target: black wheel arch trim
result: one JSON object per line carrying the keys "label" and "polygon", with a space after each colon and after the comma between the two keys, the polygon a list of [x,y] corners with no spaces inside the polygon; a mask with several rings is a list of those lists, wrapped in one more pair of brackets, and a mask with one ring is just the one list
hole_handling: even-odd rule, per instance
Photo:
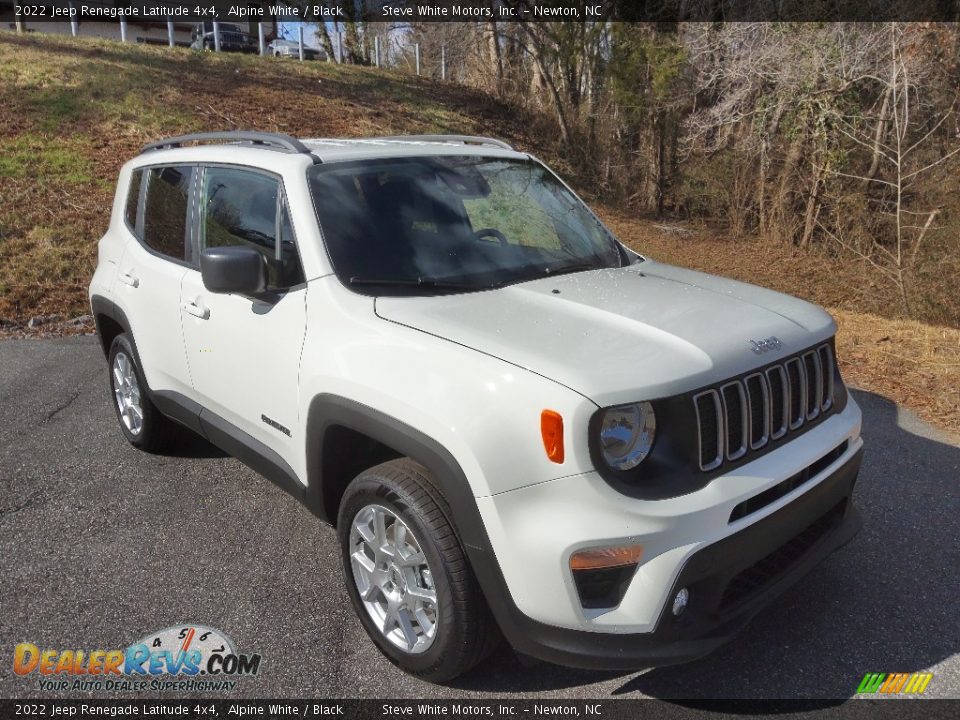
{"label": "black wheel arch trim", "polygon": [[308,483],[306,503],[316,515],[328,521],[328,510],[323,504],[322,462],[325,436],[331,427],[342,426],[364,434],[421,464],[429,470],[439,490],[444,494],[452,513],[452,523],[487,602],[508,642],[518,651],[543,657],[537,646],[526,641],[531,622],[540,625],[522,613],[513,601],[508,587],[494,553],[475,498],[466,475],[456,458],[438,441],[401,421],[363,404],[337,395],[321,394],[313,398],[309,407],[307,426],[308,452],[307,457]]}
{"label": "black wheel arch trim", "polygon": [[107,298],[100,295],[92,295],[90,299],[91,308],[95,323],[98,336],[101,338],[101,343],[105,356],[109,355],[109,347],[103,345],[103,332],[100,321],[100,316],[106,316],[115,322],[126,332],[135,351],[137,350],[135,340],[133,336],[130,323],[125,314],[115,303]]}
{"label": "black wheel arch trim", "polygon": [[337,395],[324,393],[314,397],[309,406],[306,427],[307,446],[308,506],[320,517],[333,525],[336,518],[336,508],[326,508],[323,489],[323,460],[328,432],[332,427],[344,427],[364,435],[425,466],[449,502],[462,544],[485,549],[489,547],[473,494],[465,474],[457,461],[449,451],[434,439],[405,423],[362,403]]}

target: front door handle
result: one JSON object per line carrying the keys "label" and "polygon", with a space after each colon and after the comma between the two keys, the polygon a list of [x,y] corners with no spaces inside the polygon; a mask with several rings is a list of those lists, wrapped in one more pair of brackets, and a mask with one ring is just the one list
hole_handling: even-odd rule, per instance
{"label": "front door handle", "polygon": [[137,288],[139,285],[139,279],[130,272],[120,274],[118,279],[125,284],[134,288]]}
{"label": "front door handle", "polygon": [[183,310],[189,314],[204,320],[210,319],[210,310],[207,308],[192,302],[187,302],[182,305]]}

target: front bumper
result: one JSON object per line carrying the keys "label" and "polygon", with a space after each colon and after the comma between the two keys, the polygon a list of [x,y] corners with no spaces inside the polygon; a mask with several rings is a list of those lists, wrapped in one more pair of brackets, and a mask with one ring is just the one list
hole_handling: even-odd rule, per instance
{"label": "front bumper", "polygon": [[[594,474],[577,475],[477,499],[477,507],[490,543],[485,548],[467,547],[472,563],[505,636],[519,652],[563,665],[625,669],[683,662],[705,654],[729,640],[760,609],[858,531],[860,521],[850,499],[861,461],[860,412],[852,398],[845,409],[783,447],[713,480],[701,490],[666,500],[646,501],[623,497]],[[615,608],[583,609],[569,569],[569,555],[582,548],[619,544],[642,544],[645,555]],[[808,480],[743,516],[733,512],[747,501],[766,496],[802,471]],[[689,606],[677,621],[669,611],[675,593],[685,586],[690,592]]]}
{"label": "front bumper", "polygon": [[852,503],[852,494],[862,460],[862,448],[858,448],[852,457],[830,475],[795,501],[740,531],[694,553],[686,561],[666,597],[672,598],[681,587],[690,589],[689,608],[677,619],[665,604],[653,632],[622,634],[555,627],[530,619],[509,603],[493,602],[495,612],[511,644],[519,652],[557,664],[584,668],[626,670],[688,662],[709,653],[730,640],[753,616],[833,552],[851,540],[861,528],[861,518]]}

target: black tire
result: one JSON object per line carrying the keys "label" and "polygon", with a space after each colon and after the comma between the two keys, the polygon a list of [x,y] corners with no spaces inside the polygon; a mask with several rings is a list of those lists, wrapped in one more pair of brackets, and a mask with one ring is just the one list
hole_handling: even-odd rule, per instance
{"label": "black tire", "polygon": [[[119,426],[125,438],[134,446],[147,452],[155,452],[168,446],[174,434],[175,424],[162,414],[151,401],[149,389],[144,378],[137,354],[126,333],[120,333],[112,342],[108,356],[108,363],[111,395],[110,399],[116,414]],[[115,372],[115,363],[121,354],[128,360],[136,379],[139,393],[139,402],[142,413],[142,425],[135,431],[130,429],[124,421],[116,395],[118,382]]]}
{"label": "black tire", "polygon": [[[341,501],[337,526],[346,586],[356,612],[369,636],[389,660],[408,673],[432,682],[444,682],[463,674],[490,654],[500,642],[500,633],[450,520],[451,515],[445,499],[423,466],[406,457],[378,465],[363,472],[350,483]],[[429,566],[437,599],[436,633],[431,645],[418,655],[395,646],[374,623],[361,598],[352,568],[350,539],[353,522],[359,512],[371,504],[385,507],[403,521],[416,538]]]}

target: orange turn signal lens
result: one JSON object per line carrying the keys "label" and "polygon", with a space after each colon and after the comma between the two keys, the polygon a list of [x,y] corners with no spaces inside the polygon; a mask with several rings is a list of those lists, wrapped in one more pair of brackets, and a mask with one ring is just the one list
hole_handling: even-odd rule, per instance
{"label": "orange turn signal lens", "polygon": [[571,570],[592,570],[636,565],[643,556],[643,545],[585,549],[574,553],[570,559]]}
{"label": "orange turn signal lens", "polygon": [[544,447],[548,458],[555,463],[562,464],[564,459],[563,420],[561,415],[555,411],[544,409],[541,414],[541,431]]}

